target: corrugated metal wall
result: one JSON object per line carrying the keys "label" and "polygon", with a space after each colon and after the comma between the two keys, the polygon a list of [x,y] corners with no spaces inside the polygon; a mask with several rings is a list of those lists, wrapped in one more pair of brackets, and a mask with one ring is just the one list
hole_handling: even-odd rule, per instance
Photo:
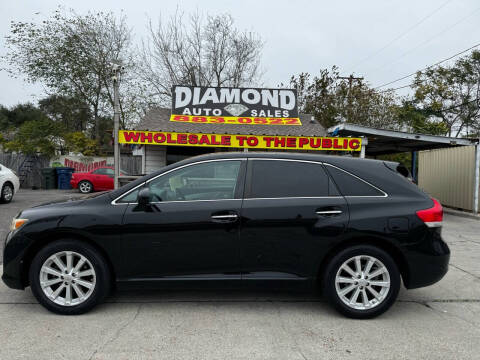
{"label": "corrugated metal wall", "polygon": [[418,181],[419,187],[440,201],[443,205],[472,211],[474,204],[474,180],[475,168],[475,146],[461,146],[459,147],[425,151],[419,152]]}

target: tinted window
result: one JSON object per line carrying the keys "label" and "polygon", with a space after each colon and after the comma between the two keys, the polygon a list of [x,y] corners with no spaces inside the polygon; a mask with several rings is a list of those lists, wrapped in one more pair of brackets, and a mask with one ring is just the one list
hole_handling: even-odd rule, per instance
{"label": "tinted window", "polygon": [[135,190],[118,200],[117,203],[136,203],[137,201],[138,193],[140,188]]}
{"label": "tinted window", "polygon": [[114,175],[114,170],[109,168],[99,168],[92,172],[95,174],[100,175]]}
{"label": "tinted window", "polygon": [[207,200],[234,199],[238,175],[240,169],[241,161],[236,160],[230,161],[218,161],[202,163],[189,166],[171,172],[152,181],[148,184],[152,198],[151,201],[174,201]]}
{"label": "tinted window", "polygon": [[329,196],[329,191],[328,186],[329,180],[327,175],[321,164],[293,161],[261,160],[251,160],[252,176],[250,194],[251,198],[302,197],[310,197]]}
{"label": "tinted window", "polygon": [[367,183],[354,176],[353,176],[346,172],[336,168],[332,166],[327,166],[328,172],[330,173],[341,192],[345,196],[384,196],[384,193],[378,190]]}

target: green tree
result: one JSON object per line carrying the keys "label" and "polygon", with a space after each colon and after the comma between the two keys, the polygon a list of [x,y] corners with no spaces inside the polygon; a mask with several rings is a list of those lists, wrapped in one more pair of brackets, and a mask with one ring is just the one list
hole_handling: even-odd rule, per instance
{"label": "green tree", "polygon": [[127,100],[133,100],[135,96],[128,95],[128,90],[133,87],[128,84],[135,79],[131,73],[134,66],[133,57],[130,51],[131,39],[131,30],[127,27],[125,17],[116,18],[113,13],[98,12],[79,15],[72,11],[68,12],[59,9],[45,20],[37,22],[12,22],[10,34],[6,38],[7,53],[6,58],[11,75],[24,75],[31,82],[39,81],[44,84],[49,92],[70,98],[77,97],[82,104],[87,104],[94,119],[96,137],[99,138],[99,123],[101,116],[113,113],[112,63],[122,63],[127,74],[121,78],[121,123],[124,127],[133,113],[126,113],[132,109],[131,104],[126,104]]}
{"label": "green tree", "polygon": [[60,124],[62,124],[66,131],[76,132],[81,131],[87,132],[89,130],[95,125],[93,117],[90,110],[90,107],[78,97],[69,97],[58,95],[52,95],[38,101],[39,109],[51,119]]}
{"label": "green tree", "polygon": [[57,150],[61,148],[63,143],[62,134],[63,132],[61,126],[45,116],[42,119],[30,120],[23,123],[15,134],[12,140],[5,142],[4,146],[6,150],[20,152],[29,155],[40,153],[49,156],[53,156]]}
{"label": "green tree", "polygon": [[342,121],[380,128],[396,128],[400,125],[394,120],[395,108],[397,100],[392,92],[379,92],[371,88],[366,84],[360,81],[353,82],[351,88],[349,83],[339,78],[338,68],[334,66],[331,70],[325,69],[321,70],[318,76],[312,76],[306,72],[290,78],[290,87],[297,89],[299,110],[304,113],[312,114],[324,127],[328,128]]}
{"label": "green tree", "polygon": [[440,66],[426,70],[423,72],[418,72],[412,86],[415,91],[414,99],[420,108],[426,111],[431,119],[437,119],[443,123],[445,128],[445,134],[453,137],[464,136],[468,136],[472,133],[479,133],[480,127],[480,51],[473,51],[470,55],[460,59],[450,66]]}

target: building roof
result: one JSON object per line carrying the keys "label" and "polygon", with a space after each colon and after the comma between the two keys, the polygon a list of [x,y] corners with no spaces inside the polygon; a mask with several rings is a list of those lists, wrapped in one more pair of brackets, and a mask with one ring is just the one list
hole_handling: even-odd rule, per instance
{"label": "building roof", "polygon": [[188,123],[174,122],[170,121],[171,109],[167,108],[160,108],[156,107],[149,110],[146,115],[142,118],[137,127],[137,130],[176,132],[203,133],[227,134],[263,135],[298,136],[326,136],[326,129],[316,121],[312,122],[312,116],[308,114],[299,114],[302,125],[245,125]]}
{"label": "building roof", "polygon": [[329,128],[328,133],[332,136],[347,136],[358,137],[363,136],[367,138],[366,154],[373,156],[377,155],[426,150],[456,146],[464,146],[477,144],[478,140],[474,139],[456,138],[441,136],[420,134],[389,130],[372,128],[355,124],[341,123]]}

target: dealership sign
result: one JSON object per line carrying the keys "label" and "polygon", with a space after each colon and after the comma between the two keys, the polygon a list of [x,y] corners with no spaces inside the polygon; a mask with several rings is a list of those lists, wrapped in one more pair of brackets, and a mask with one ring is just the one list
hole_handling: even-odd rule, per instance
{"label": "dealership sign", "polygon": [[173,86],[172,91],[172,112],[171,121],[176,121],[204,123],[233,124],[276,125],[301,125],[298,113],[297,98],[296,90],[292,89],[231,88],[180,86]]}
{"label": "dealership sign", "polygon": [[317,150],[340,151],[361,151],[361,138],[318,137],[264,135],[260,136],[252,135],[224,134],[210,134],[198,133],[137,131],[121,130],[119,133],[119,142],[126,144],[162,145],[177,146],[190,146],[213,147],[262,149],[278,149]]}

